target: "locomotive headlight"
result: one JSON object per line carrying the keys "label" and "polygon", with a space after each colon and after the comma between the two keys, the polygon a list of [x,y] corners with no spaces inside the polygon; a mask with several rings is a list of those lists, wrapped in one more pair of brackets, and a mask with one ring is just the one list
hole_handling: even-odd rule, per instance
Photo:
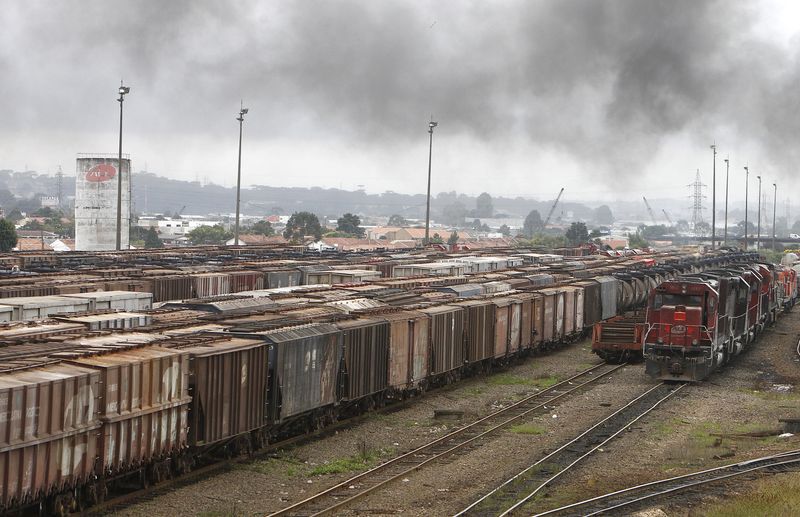
{"label": "locomotive headlight", "polygon": [[692,345],[695,346],[696,346],[700,343],[699,342],[697,339],[693,339],[692,341]]}
{"label": "locomotive headlight", "polygon": [[658,337],[657,339],[657,343],[662,344],[663,344],[664,341],[662,337]]}

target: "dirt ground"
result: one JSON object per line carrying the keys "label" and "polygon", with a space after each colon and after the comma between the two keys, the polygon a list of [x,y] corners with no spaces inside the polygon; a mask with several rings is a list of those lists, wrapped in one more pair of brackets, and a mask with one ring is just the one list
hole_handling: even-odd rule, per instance
{"label": "dirt ground", "polygon": [[[800,307],[781,319],[753,348],[707,382],[689,388],[554,486],[529,509],[538,510],[642,482],[763,455],[776,451],[800,448],[800,438],[752,438],[740,435],[754,431],[779,429],[778,417],[800,414],[800,360],[795,351],[800,333]],[[464,421],[472,420],[598,362],[587,339],[550,354],[533,358],[496,374],[465,380],[453,389],[430,394],[393,413],[378,414],[336,435],[278,453],[272,458],[247,462],[215,476],[128,507],[120,515],[201,515],[205,516],[264,515],[348,478],[391,457],[414,448],[458,426],[460,422],[433,419],[435,409],[456,409],[465,411]],[[488,439],[484,445],[414,473],[353,505],[344,512],[351,515],[452,515],[501,482],[576,435],[593,422],[621,406],[654,382],[645,376],[642,364],[627,366],[589,390]],[[659,515],[702,515],[705,501],[686,501],[651,509]]]}

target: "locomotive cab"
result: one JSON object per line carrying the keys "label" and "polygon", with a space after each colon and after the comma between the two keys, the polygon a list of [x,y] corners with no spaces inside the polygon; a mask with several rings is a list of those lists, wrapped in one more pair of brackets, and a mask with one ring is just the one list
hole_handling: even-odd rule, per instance
{"label": "locomotive cab", "polygon": [[[680,280],[665,282],[651,292],[648,303],[644,349],[647,373],[656,378],[663,380],[690,381],[703,379],[723,360],[719,344],[718,320],[719,296],[719,281],[700,278],[686,278]],[[728,333],[723,329],[723,335]]]}

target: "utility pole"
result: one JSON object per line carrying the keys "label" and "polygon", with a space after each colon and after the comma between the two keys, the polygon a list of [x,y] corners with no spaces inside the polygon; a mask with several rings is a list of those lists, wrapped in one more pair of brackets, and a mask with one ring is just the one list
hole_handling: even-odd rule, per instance
{"label": "utility pole", "polygon": [[746,173],[746,184],[745,207],[745,229],[744,233],[745,239],[745,251],[749,250],[748,249],[748,198],[749,176],[749,170],[748,166],[745,166],[744,169]]}
{"label": "utility pole", "polygon": [[760,243],[761,221],[761,183],[762,183],[760,174],[757,177],[759,183],[758,190],[758,213],[757,236],[757,251],[760,251]]}
{"label": "utility pole", "polygon": [[130,87],[126,87],[121,80],[120,86],[118,90],[119,96],[118,100],[120,108],[119,127],[118,169],[117,172],[117,203],[116,226],[116,251],[121,250],[122,207],[122,175],[123,171],[122,164],[122,140],[123,118],[123,108],[124,96],[130,92]]}
{"label": "utility pole", "polygon": [[240,129],[239,136],[238,155],[237,178],[236,201],[235,227],[234,238],[234,245],[239,245],[239,232],[240,210],[240,198],[241,176],[241,162],[242,140],[242,132],[244,116],[249,110],[243,107],[243,103],[240,103],[240,110],[239,115],[236,119],[239,123]]}
{"label": "utility pole", "polygon": [[725,192],[725,211],[724,232],[724,236],[723,243],[727,246],[728,217],[728,198],[729,172],[729,158],[725,158],[726,169]]}
{"label": "utility pole", "polygon": [[716,194],[716,181],[715,177],[716,157],[717,152],[715,143],[710,146],[713,152],[712,180],[712,225],[711,223],[712,237],[711,239],[712,241],[711,245],[712,251],[715,247],[715,218],[716,212],[715,208]]}
{"label": "utility pole", "polygon": [[429,243],[430,213],[430,201],[431,179],[432,151],[432,140],[434,129],[439,123],[434,121],[432,116],[429,125],[429,161],[428,166],[427,187],[426,210],[425,236],[424,240],[424,244],[426,247]]}
{"label": "utility pole", "polygon": [[775,251],[776,247],[776,215],[777,193],[777,187],[776,183],[773,183],[774,190],[773,211],[772,234],[772,250]]}

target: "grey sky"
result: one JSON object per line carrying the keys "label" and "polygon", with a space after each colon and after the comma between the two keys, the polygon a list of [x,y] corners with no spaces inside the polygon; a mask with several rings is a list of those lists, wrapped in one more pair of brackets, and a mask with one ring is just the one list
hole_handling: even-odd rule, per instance
{"label": "grey sky", "polygon": [[231,186],[235,179],[237,128],[235,118],[240,97],[251,110],[245,121],[244,184],[365,187],[370,191],[424,192],[427,160],[426,120],[433,114],[440,124],[434,137],[434,189],[551,198],[564,185],[568,199],[686,196],[696,168],[711,183],[711,142],[719,145],[718,181],[724,179],[724,156],[732,157],[732,197],[743,197],[742,166],[796,191],[797,136],[800,132],[800,70],[796,24],[800,13],[792,1],[609,0],[469,1],[143,1],[10,1],[0,11],[0,168],[52,170],[59,164],[72,171],[75,153],[115,151],[118,124],[115,91],[121,76],[133,88],[125,104],[126,151],[131,153],[136,167],[172,177],[208,180]]}

